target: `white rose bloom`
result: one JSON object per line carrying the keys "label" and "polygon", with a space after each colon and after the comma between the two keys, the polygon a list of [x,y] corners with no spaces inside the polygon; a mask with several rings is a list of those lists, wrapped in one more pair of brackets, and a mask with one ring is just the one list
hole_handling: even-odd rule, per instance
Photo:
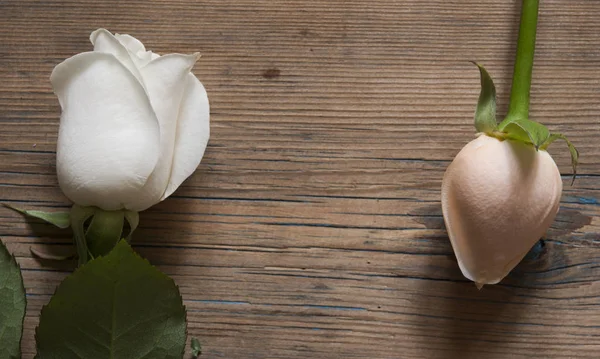
{"label": "white rose bloom", "polygon": [[51,76],[52,85],[62,108],[57,150],[57,173],[61,189],[70,200],[81,206],[96,206],[107,211],[125,209],[135,211],[142,211],[168,197],[195,171],[204,153],[209,137],[209,101],[202,83],[190,72],[199,55],[172,54],[161,56],[146,50],[143,44],[131,35],[114,35],[104,29],[98,29],[89,36],[95,51],[77,54],[56,66]]}

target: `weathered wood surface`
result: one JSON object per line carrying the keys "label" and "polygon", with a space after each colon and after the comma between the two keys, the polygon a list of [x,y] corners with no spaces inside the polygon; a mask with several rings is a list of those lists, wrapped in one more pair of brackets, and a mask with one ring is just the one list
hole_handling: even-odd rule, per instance
{"label": "weathered wood surface", "polygon": [[[59,106],[47,79],[54,65],[73,54],[89,50],[88,33],[99,27],[135,35],[157,53],[200,51],[203,56],[194,70],[208,90],[212,107],[212,135],[202,166],[171,198],[142,214],[141,229],[136,237],[137,250],[178,281],[189,311],[189,333],[202,339],[205,358],[247,359],[252,358],[600,358],[600,144],[600,1],[590,0],[541,0],[532,110],[533,117],[569,136],[581,151],[580,175],[574,186],[569,186],[570,166],[567,151],[559,143],[550,148],[566,180],[562,205],[544,246],[537,249],[501,284],[478,291],[461,276],[444,229],[439,202],[442,174],[451,159],[473,135],[472,117],[478,92],[478,72],[467,60],[484,63],[497,82],[501,114],[506,111],[519,13],[519,1],[414,0],[410,1],[275,1],[267,0],[59,1],[1,0],[0,11],[0,201],[29,208],[56,209],[70,206],[58,188],[54,169]],[[34,357],[34,331],[40,310],[62,278],[72,270],[74,263],[41,262],[31,257],[29,247],[55,251],[69,246],[69,234],[0,208],[0,234],[23,268],[29,303],[23,347],[25,359]]]}

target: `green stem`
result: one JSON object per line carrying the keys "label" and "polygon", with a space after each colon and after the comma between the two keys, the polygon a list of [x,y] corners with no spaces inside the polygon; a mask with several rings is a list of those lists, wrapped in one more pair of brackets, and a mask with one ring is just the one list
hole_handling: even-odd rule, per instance
{"label": "green stem", "polygon": [[522,0],[522,8],[516,58],[514,69],[509,109],[507,118],[522,119],[528,119],[529,115],[530,89],[531,85],[534,56],[538,15],[539,0]]}
{"label": "green stem", "polygon": [[91,207],[85,207],[74,204],[71,210],[70,215],[71,226],[73,231],[76,248],[78,253],[79,261],[79,266],[87,263],[89,256],[86,238],[85,235],[84,223],[91,217],[95,214],[95,208]]}

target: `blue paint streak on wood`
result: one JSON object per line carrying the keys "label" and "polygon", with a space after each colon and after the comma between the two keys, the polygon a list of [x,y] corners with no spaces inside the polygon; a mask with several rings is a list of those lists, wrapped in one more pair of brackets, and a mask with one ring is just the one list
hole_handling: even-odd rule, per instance
{"label": "blue paint streak on wood", "polygon": [[298,203],[310,203],[309,201],[295,200],[286,199],[268,198],[254,198],[232,197],[214,197],[200,196],[178,195],[176,194],[169,197],[172,198],[194,200],[226,201],[247,202],[275,202]]}
{"label": "blue paint streak on wood", "polygon": [[424,228],[418,227],[392,227],[370,226],[341,225],[332,224],[324,223],[314,223],[280,222],[255,222],[252,224],[275,226],[298,227],[320,227],[325,228],[348,229],[355,229],[378,230],[421,230]]}
{"label": "blue paint streak on wood", "polygon": [[574,203],[579,204],[596,205],[600,205],[600,200],[594,197],[590,197],[580,196],[579,197],[573,196],[565,196],[563,200],[564,203]]}
{"label": "blue paint streak on wood", "polygon": [[[310,304],[279,304],[282,306],[302,307],[306,308],[319,309],[331,310],[354,311],[367,311],[367,309],[361,307],[339,306],[322,305]],[[186,300],[192,302],[196,302],[206,304],[213,304],[236,305],[250,305],[251,303],[243,301],[216,300]],[[272,306],[272,304],[257,303],[257,305],[265,306]]]}
{"label": "blue paint streak on wood", "polygon": [[295,306],[299,306],[309,308],[332,310],[355,311],[367,311],[367,309],[366,308],[358,307],[338,306],[320,305],[314,305],[305,304],[301,305],[292,305]]}
{"label": "blue paint streak on wood", "polygon": [[217,300],[188,300],[192,302],[197,302],[207,304],[217,304],[236,305],[247,305],[251,304],[249,302],[239,301],[218,300]]}
{"label": "blue paint streak on wood", "polygon": [[600,205],[600,203],[597,198],[591,197],[579,197],[578,199],[580,203],[585,204],[587,204]]}

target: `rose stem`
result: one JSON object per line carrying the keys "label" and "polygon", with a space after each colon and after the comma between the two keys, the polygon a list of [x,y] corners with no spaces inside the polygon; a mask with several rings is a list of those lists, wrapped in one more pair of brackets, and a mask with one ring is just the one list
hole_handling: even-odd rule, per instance
{"label": "rose stem", "polygon": [[516,59],[514,69],[510,99],[510,103],[507,118],[522,119],[528,119],[529,113],[530,92],[534,57],[538,14],[539,0],[523,0],[522,5],[519,34],[518,37]]}

